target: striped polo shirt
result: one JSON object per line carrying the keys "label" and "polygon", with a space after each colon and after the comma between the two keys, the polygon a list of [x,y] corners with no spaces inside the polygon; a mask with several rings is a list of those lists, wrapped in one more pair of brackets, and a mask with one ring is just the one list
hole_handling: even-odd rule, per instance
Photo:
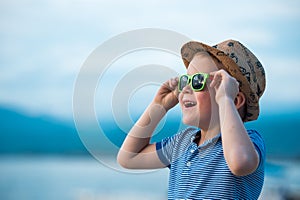
{"label": "striped polo shirt", "polygon": [[194,142],[196,136],[198,136],[199,129],[193,128],[188,128],[173,136],[164,139],[160,142],[156,143],[157,152],[160,159],[164,164],[170,168],[168,192],[168,199],[258,199],[263,186],[264,178],[265,146],[262,138],[259,133],[253,130],[248,130],[248,134],[254,145],[259,155],[259,166],[254,172],[246,176],[235,176],[229,169],[224,157],[221,136],[220,134],[213,138],[204,142],[203,144],[199,146]]}

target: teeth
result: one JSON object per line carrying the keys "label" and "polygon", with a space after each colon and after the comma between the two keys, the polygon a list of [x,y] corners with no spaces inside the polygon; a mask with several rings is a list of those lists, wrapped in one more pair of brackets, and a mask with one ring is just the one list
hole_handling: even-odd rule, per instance
{"label": "teeth", "polygon": [[187,107],[191,107],[196,105],[196,103],[195,102],[187,101],[185,103],[184,101],[184,106]]}

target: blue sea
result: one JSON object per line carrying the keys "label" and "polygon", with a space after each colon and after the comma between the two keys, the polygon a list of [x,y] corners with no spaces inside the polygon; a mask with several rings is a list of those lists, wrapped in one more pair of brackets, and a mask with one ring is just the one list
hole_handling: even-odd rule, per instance
{"label": "blue sea", "polygon": [[[164,169],[151,171],[138,171],[128,172],[110,168],[93,158],[88,156],[83,157],[67,156],[0,156],[0,199],[3,200],[54,200],[75,200],[126,199],[130,200],[141,199],[158,199],[167,199],[168,169]],[[269,160],[266,169],[266,175],[264,187],[260,199],[274,200],[279,199],[290,199],[293,197],[300,198],[300,162],[295,160]],[[116,162],[114,157],[104,159]]]}
{"label": "blue sea", "polygon": [[[39,116],[29,116],[16,110],[7,109],[0,106],[0,200],[53,200],[80,200],[117,199],[167,199],[168,169],[149,171],[125,171],[116,165],[116,152],[126,136],[127,130],[121,130],[119,125],[106,119],[99,121],[104,133],[100,134],[96,129],[85,130],[79,134],[75,127],[74,122],[64,122],[47,117]],[[259,130],[265,141],[267,157],[265,183],[260,199],[280,200],[287,199],[300,199],[300,153],[299,142],[300,138],[298,127],[300,120],[300,110],[295,110],[264,114],[254,123],[246,123],[247,128]],[[178,131],[180,122],[180,116],[176,118],[167,118],[164,125],[152,139],[159,140]],[[103,153],[98,155],[97,160],[86,150],[87,145],[93,146],[87,149]]]}
{"label": "blue sea", "polygon": [[127,172],[118,171],[105,166],[93,158],[89,157],[64,157],[42,156],[15,156],[2,156],[0,159],[0,200],[81,200],[116,199],[167,199],[167,189],[168,173],[167,169],[151,171]]}

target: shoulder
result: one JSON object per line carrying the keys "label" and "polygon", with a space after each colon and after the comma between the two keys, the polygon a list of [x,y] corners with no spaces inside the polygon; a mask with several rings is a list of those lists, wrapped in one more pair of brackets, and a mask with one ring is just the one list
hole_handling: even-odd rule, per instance
{"label": "shoulder", "polygon": [[191,141],[191,138],[194,139],[194,137],[199,130],[200,129],[198,129],[194,127],[190,127],[186,128],[169,138],[171,140],[175,140],[179,142],[179,141],[182,142],[184,141],[189,142]]}
{"label": "shoulder", "polygon": [[176,143],[188,143],[186,142],[191,141],[191,138],[193,138],[199,130],[199,129],[192,127],[188,127],[173,135],[169,137],[164,138],[163,140],[157,143],[157,145],[158,149],[159,149],[166,145],[173,144],[171,145],[176,145]]}
{"label": "shoulder", "polygon": [[247,129],[247,131],[249,135],[253,134],[257,135],[261,137],[260,133],[256,130],[252,129]]}
{"label": "shoulder", "polygon": [[253,142],[258,142],[264,144],[264,142],[263,138],[260,133],[256,130],[252,129],[248,129],[247,131],[250,138]]}
{"label": "shoulder", "polygon": [[172,136],[166,138],[161,141],[156,143],[156,149],[158,156],[162,162],[163,163],[167,166],[171,164],[172,160],[174,160],[174,157],[178,157],[176,155],[180,154],[181,155],[182,153],[190,143],[191,140],[197,132],[199,130],[195,129],[197,128],[189,127]]}

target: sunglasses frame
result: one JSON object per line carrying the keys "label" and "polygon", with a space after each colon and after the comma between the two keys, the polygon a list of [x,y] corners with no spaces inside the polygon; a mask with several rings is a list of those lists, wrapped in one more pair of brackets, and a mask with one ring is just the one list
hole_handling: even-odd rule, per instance
{"label": "sunglasses frame", "polygon": [[[186,85],[190,85],[193,91],[198,92],[196,91],[200,91],[204,89],[206,83],[209,76],[209,74],[205,73],[196,73],[192,75],[184,74],[179,77],[178,86],[178,91],[180,92],[183,90],[181,89],[180,88],[181,80],[183,76],[184,76],[188,77],[187,84],[182,88],[186,87]],[[198,74],[203,75],[204,78],[202,87],[198,89],[194,88],[192,83],[193,81],[194,76],[198,75],[200,75]]]}

